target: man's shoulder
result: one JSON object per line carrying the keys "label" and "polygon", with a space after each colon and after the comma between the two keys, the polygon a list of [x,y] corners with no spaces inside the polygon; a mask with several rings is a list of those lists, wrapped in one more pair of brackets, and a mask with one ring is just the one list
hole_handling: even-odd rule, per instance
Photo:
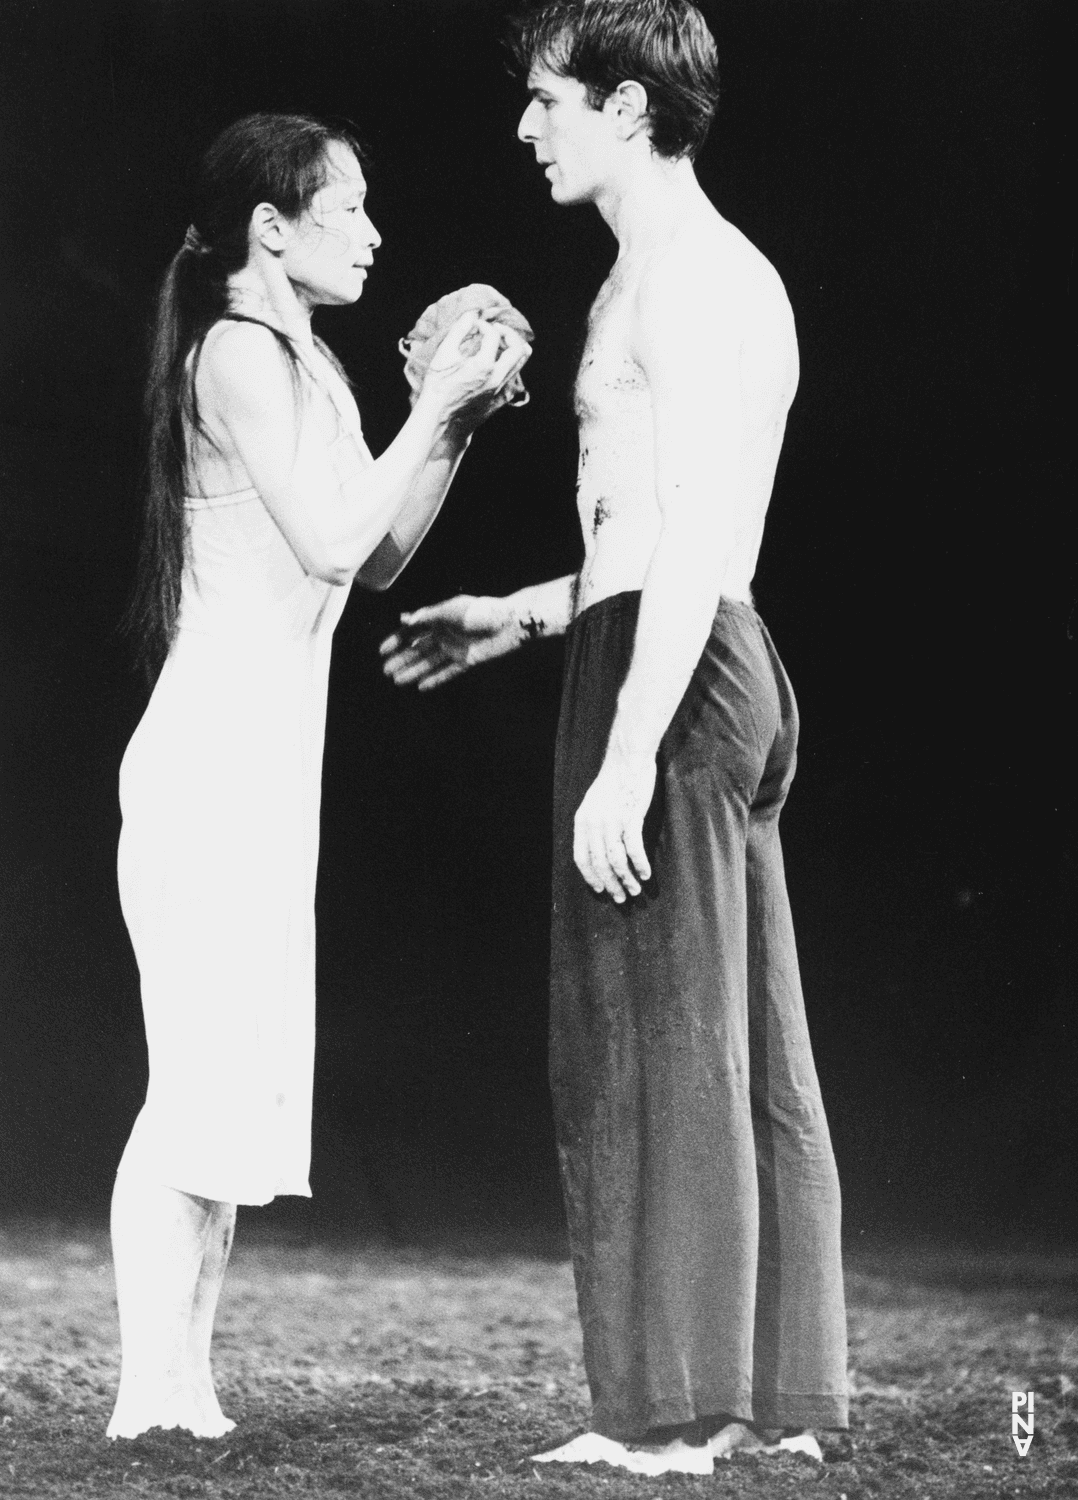
{"label": "man's shoulder", "polygon": [[670,307],[680,304],[684,309],[714,310],[737,321],[789,316],[789,302],[779,274],[769,260],[741,231],[715,211],[694,215],[646,264],[639,279],[638,294],[643,308],[650,304]]}
{"label": "man's shoulder", "polygon": [[755,387],[791,389],[796,385],[797,339],[792,310],[777,270],[743,234],[717,214],[699,216],[650,258],[638,281],[631,341],[637,357],[648,372],[665,370],[709,390],[720,380],[736,378]]}

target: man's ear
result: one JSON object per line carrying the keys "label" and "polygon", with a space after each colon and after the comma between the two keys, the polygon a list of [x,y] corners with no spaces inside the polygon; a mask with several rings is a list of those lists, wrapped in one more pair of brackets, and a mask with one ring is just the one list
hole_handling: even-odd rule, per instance
{"label": "man's ear", "polygon": [[293,227],[271,203],[264,202],[257,205],[253,212],[251,222],[251,233],[271,254],[280,255],[284,250],[291,239],[294,232]]}
{"label": "man's ear", "polygon": [[611,95],[609,101],[613,109],[619,138],[628,140],[647,127],[649,105],[646,89],[637,81],[625,81],[618,86]]}

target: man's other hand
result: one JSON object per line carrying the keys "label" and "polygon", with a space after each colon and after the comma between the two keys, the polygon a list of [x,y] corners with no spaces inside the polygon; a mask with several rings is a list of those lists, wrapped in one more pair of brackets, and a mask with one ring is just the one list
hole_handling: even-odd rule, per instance
{"label": "man's other hand", "polygon": [[643,823],[654,792],[657,767],[653,756],[632,761],[609,752],[599,773],[586,794],[576,814],[574,824],[574,860],[583,877],[596,893],[607,892],[618,905],[629,896],[637,896],[652,873],[643,843]]}

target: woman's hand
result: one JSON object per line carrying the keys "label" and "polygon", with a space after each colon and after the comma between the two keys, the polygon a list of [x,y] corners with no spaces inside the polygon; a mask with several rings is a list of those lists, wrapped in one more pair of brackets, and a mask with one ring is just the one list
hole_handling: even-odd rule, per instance
{"label": "woman's hand", "polygon": [[518,332],[501,324],[486,321],[474,311],[463,314],[452,326],[439,346],[429,366],[417,403],[435,406],[443,420],[455,420],[469,427],[475,426],[508,400],[505,390],[532,354],[530,346]]}
{"label": "woman's hand", "polygon": [[470,667],[511,652],[522,643],[523,632],[509,599],[460,595],[450,600],[401,615],[401,629],[380,644],[384,672],[397,686],[416,685],[421,690],[432,689],[460,675]]}

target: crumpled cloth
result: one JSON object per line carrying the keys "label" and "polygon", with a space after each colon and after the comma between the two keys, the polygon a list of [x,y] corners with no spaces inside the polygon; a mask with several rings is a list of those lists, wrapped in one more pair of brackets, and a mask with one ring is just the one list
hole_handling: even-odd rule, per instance
{"label": "crumpled cloth", "polygon": [[[411,388],[410,401],[414,406],[428,369],[436,351],[452,325],[466,312],[474,310],[486,319],[515,330],[531,344],[534,340],[534,332],[526,318],[495,288],[484,284],[472,284],[444,296],[426,308],[410,333],[399,341],[398,347],[405,360],[405,375]],[[527,403],[529,395],[519,374],[508,385],[509,404],[521,406]],[[478,348],[481,335],[476,329],[460,346],[465,354],[471,354]]]}

